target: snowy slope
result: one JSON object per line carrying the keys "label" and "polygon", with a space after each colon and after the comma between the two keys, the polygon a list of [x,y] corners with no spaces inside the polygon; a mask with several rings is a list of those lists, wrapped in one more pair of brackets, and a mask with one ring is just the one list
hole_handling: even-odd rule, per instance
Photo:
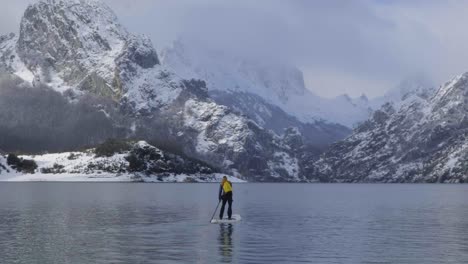
{"label": "snowy slope", "polygon": [[322,155],[320,160],[315,163],[315,175],[318,180],[336,182],[467,182],[468,176],[468,73],[465,73],[442,85],[432,97],[411,97],[404,101],[399,109],[395,109],[391,103],[387,104],[373,114],[372,118],[358,127],[350,137],[334,145]]}
{"label": "snowy slope", "polygon": [[[94,148],[83,152],[70,152],[29,156],[19,156],[19,158],[27,160],[34,160],[38,167],[33,173],[28,173],[16,170],[13,165],[7,165],[7,156],[0,155],[0,181],[77,181],[98,182],[102,181],[113,182],[219,182],[224,174],[220,174],[192,161],[184,161],[184,158],[164,152],[144,142],[139,142],[134,144],[130,150],[115,154],[109,157],[101,157],[96,155]],[[137,169],[132,169],[131,163],[129,157],[143,152],[146,154],[138,157],[142,165]],[[187,167],[181,171],[176,173],[170,168],[174,161]],[[244,182],[236,177],[229,176],[230,180],[234,182]]]}
{"label": "snowy slope", "polygon": [[16,44],[18,41],[18,37],[13,33],[8,35],[0,36],[0,69],[8,72],[12,72],[19,77],[27,82],[32,83],[34,79],[34,75],[26,66],[20,58],[17,53]]}

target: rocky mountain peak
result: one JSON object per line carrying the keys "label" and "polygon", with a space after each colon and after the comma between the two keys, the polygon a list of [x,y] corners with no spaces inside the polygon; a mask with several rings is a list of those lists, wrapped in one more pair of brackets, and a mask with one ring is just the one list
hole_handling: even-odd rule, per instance
{"label": "rocky mountain peak", "polygon": [[460,99],[460,96],[466,96],[468,95],[467,90],[468,92],[468,72],[466,72],[454,78],[440,87],[435,94],[433,100],[439,100],[448,99],[448,97],[453,97],[449,99],[453,99],[455,100]]}
{"label": "rocky mountain peak", "polygon": [[87,91],[98,95],[120,99],[128,89],[121,78],[121,69],[136,71],[135,67],[150,68],[159,63],[158,56],[149,39],[143,36],[135,36],[131,34],[121,25],[113,11],[103,2],[95,0],[42,0],[27,7],[21,22],[20,31],[16,47],[18,55],[25,66],[34,76],[34,81],[48,84],[60,92],[70,89],[78,91]]}
{"label": "rocky mountain peak", "polygon": [[74,0],[70,1],[58,0],[43,0],[29,6],[26,10],[21,22],[18,46],[19,51],[25,56],[27,60],[32,61],[27,55],[46,56],[47,59],[57,61],[82,59],[90,55],[107,52],[120,52],[124,45],[125,41],[128,37],[128,33],[120,24],[117,18],[111,9],[103,3],[99,1],[85,1]]}
{"label": "rocky mountain peak", "polygon": [[440,87],[432,98],[431,101],[432,114],[431,119],[442,119],[450,120],[450,123],[454,122],[457,123],[468,117],[468,73],[464,73],[454,78]]}

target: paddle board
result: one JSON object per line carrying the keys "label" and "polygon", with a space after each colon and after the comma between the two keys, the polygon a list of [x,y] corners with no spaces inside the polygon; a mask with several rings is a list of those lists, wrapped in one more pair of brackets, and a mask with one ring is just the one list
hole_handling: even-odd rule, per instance
{"label": "paddle board", "polygon": [[226,218],[228,217],[221,219],[212,219],[211,222],[212,224],[229,223],[233,223],[237,222],[241,220],[241,216],[237,214],[233,214],[231,218],[231,219]]}

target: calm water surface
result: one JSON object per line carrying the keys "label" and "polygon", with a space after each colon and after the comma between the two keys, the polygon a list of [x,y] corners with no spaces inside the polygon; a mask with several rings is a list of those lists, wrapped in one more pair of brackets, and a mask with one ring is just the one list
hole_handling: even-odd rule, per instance
{"label": "calm water surface", "polygon": [[234,212],[242,215],[243,221],[233,225],[215,225],[208,222],[217,202],[218,184],[109,184],[67,183],[1,183],[0,188],[0,263],[468,263],[468,185],[345,185],[305,184],[234,184]]}

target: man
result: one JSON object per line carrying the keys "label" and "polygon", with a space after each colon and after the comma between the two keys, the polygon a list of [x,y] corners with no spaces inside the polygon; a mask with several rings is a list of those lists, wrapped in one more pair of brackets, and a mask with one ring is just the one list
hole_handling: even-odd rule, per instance
{"label": "man", "polygon": [[233,196],[232,191],[232,184],[229,180],[228,182],[227,176],[224,176],[221,183],[219,190],[219,198],[220,202],[222,199],[222,206],[220,210],[219,220],[223,218],[225,206],[226,202],[228,202],[228,212],[227,210],[228,215],[228,219],[231,219],[232,213],[232,204],[233,200],[232,199]]}

